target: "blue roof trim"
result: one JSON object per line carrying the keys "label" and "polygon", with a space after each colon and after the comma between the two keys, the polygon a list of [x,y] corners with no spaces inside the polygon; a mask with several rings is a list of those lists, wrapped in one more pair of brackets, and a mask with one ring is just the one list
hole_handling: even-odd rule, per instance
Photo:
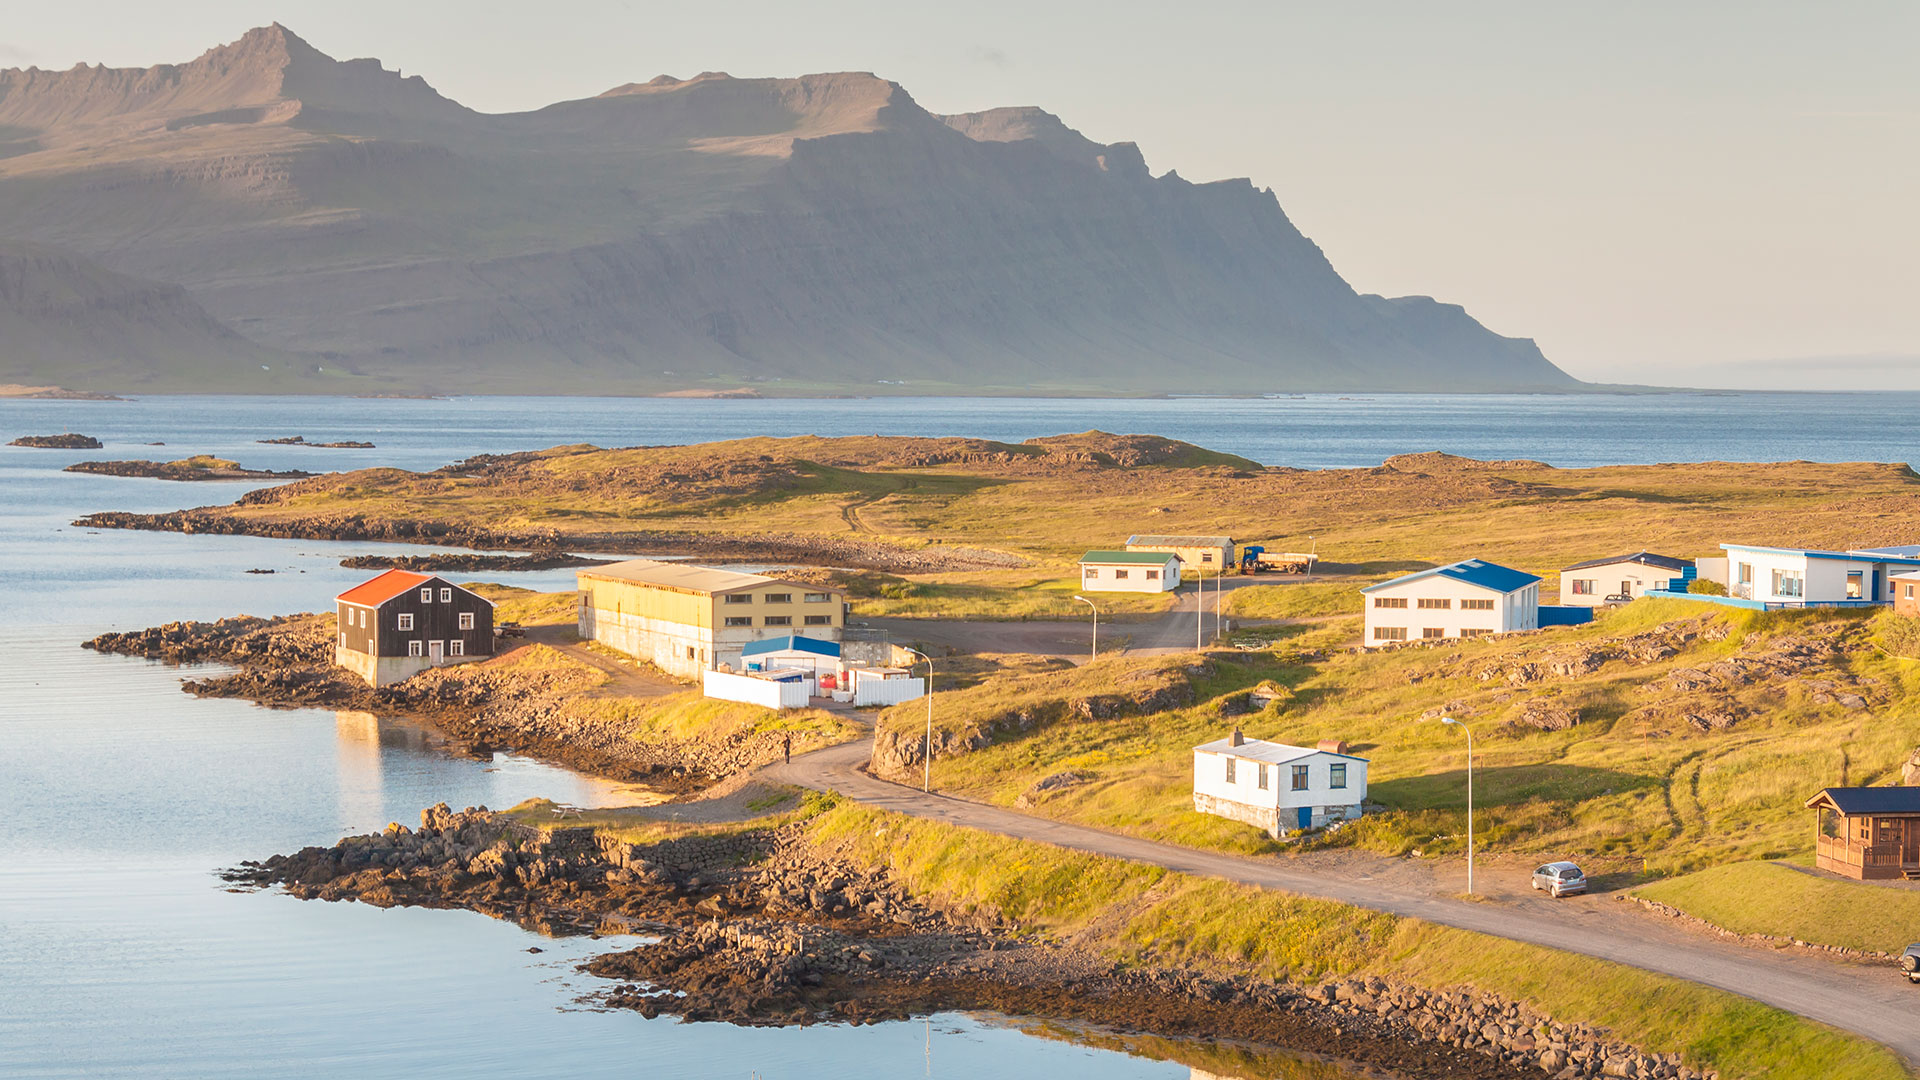
{"label": "blue roof trim", "polygon": [[745,646],[742,651],[743,658],[779,652],[798,652],[837,658],[842,654],[839,643],[810,638],[800,635],[789,635],[783,637],[752,642]]}
{"label": "blue roof trim", "polygon": [[1727,552],[1739,551],[1791,555],[1813,558],[1862,562],[1895,563],[1920,567],[1920,558],[1898,556],[1874,549],[1862,549],[1851,552],[1843,552],[1818,549],[1793,549],[1756,545],[1722,543],[1719,548]]}
{"label": "blue roof trim", "polygon": [[1470,559],[1407,575],[1363,588],[1362,592],[1367,593],[1435,576],[1441,576],[1500,593],[1510,593],[1541,581],[1539,577],[1506,567],[1476,559]]}

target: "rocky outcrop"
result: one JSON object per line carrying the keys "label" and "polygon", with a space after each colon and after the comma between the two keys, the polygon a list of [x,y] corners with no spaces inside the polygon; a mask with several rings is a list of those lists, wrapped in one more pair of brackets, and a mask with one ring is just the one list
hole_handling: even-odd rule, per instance
{"label": "rocky outcrop", "polygon": [[608,564],[616,560],[593,558],[568,554],[563,551],[515,555],[450,554],[442,555],[370,555],[354,556],[341,560],[340,566],[352,569],[401,569],[418,572],[463,572],[536,571]]}
{"label": "rocky outcrop", "polygon": [[291,480],[312,477],[314,473],[298,470],[275,471],[245,468],[232,461],[202,457],[170,462],[158,462],[146,460],[112,461],[86,461],[67,466],[63,471],[90,474],[159,479],[184,482],[234,480]]}
{"label": "rocky outcrop", "polygon": [[21,447],[59,449],[101,449],[103,444],[94,437],[77,434],[61,434],[57,435],[24,436],[11,440],[8,445]]}

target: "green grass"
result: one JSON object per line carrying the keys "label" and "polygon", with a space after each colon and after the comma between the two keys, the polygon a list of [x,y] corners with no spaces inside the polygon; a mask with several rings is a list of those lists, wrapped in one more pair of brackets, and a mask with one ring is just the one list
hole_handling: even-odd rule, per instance
{"label": "green grass", "polygon": [[1128,964],[1189,964],[1210,972],[1302,981],[1377,973],[1437,989],[1465,985],[1522,1001],[1563,1022],[1591,1022],[1609,1029],[1613,1037],[1655,1052],[1680,1052],[1691,1065],[1733,1078],[1891,1080],[1908,1075],[1895,1055],[1883,1047],[1728,993],[1610,963],[1334,903],[1207,879],[842,803],[812,818],[807,826],[813,844],[872,865],[884,865],[916,895],[950,908],[1009,921],[1026,932],[1069,940]]}
{"label": "green grass", "polygon": [[1920,892],[1814,874],[1795,867],[1768,862],[1743,862],[1724,865],[1634,888],[1633,895],[1666,904],[1735,933],[1789,936],[1818,944],[1897,954],[1908,944],[1920,939]]}
{"label": "green grass", "polygon": [[1318,582],[1302,580],[1285,584],[1243,586],[1227,594],[1226,613],[1237,618],[1271,620],[1311,619],[1362,613],[1360,588],[1368,581]]}
{"label": "green grass", "polygon": [[[1069,571],[1038,577],[1030,570],[946,575],[912,579],[876,574],[842,575],[838,580],[849,589],[849,596],[861,616],[969,620],[1087,619],[1092,615],[1087,606],[1073,598],[1079,591],[1077,578]],[[1174,603],[1172,594],[1094,593],[1088,598],[1099,607],[1103,620],[1111,616],[1152,614],[1165,611]],[[1113,626],[1113,634],[1125,634],[1124,622]]]}
{"label": "green grass", "polygon": [[496,583],[468,582],[464,586],[495,603],[494,617],[496,623],[513,622],[523,626],[576,624],[578,619],[578,600],[574,591],[542,592]]}

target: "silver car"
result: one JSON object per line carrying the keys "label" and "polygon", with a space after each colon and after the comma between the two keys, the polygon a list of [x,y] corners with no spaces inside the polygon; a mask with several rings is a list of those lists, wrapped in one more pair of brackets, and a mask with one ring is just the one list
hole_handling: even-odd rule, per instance
{"label": "silver car", "polygon": [[1555,898],[1585,892],[1587,888],[1587,878],[1577,864],[1567,861],[1559,861],[1540,866],[1532,873],[1531,884],[1533,889],[1546,891]]}

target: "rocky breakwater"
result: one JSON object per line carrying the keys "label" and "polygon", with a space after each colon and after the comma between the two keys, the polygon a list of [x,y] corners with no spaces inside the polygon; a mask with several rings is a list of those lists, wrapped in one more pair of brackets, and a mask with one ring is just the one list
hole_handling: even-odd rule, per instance
{"label": "rocky breakwater", "polygon": [[1078,1021],[1175,1038],[1233,1039],[1345,1059],[1410,1077],[1702,1080],[1674,1057],[1639,1053],[1584,1025],[1560,1023],[1514,1002],[1465,989],[1431,990],[1371,977],[1301,985],[1178,968],[1123,965],[1096,951],[1036,936],[988,915],[928,903],[881,867],[850,862],[810,845],[805,825],[681,836],[639,845],[587,828],[536,829],[480,808],[455,813],[443,804],[423,812],[418,830],[392,824],[383,832],[242,865],[226,875],[239,884],[280,887],[303,898],[472,909],[549,934],[632,932],[652,940],[590,961],[585,970],[611,980],[603,1003],[655,1015],[752,1025],[869,1022],[955,1009],[977,1009]]}

